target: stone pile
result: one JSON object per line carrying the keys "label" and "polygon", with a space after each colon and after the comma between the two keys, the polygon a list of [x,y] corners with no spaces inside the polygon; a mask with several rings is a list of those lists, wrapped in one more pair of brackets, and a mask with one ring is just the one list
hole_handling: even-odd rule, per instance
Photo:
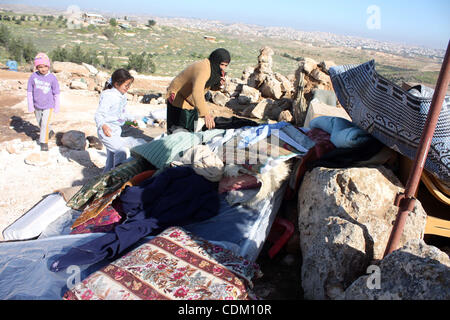
{"label": "stone pile", "polygon": [[309,58],[304,58],[300,61],[299,66],[294,77],[290,78],[272,70],[274,51],[269,47],[262,47],[258,59],[258,63],[255,68],[249,67],[245,68],[240,79],[232,78],[227,78],[225,87],[221,92],[211,93],[211,101],[217,105],[230,107],[242,116],[252,118],[291,122],[298,125],[303,124],[309,103],[312,99],[312,91],[316,89],[329,91],[334,93],[328,71],[331,66],[336,65],[331,61],[323,61],[319,63]]}

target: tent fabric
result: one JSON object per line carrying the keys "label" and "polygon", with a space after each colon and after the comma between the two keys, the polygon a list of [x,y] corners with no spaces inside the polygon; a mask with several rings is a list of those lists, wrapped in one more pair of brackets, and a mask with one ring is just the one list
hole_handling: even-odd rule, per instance
{"label": "tent fabric", "polygon": [[[378,74],[375,69],[375,60],[359,65],[347,65],[331,67],[329,71],[333,86],[339,101],[350,116],[355,124],[368,132],[387,146],[409,158],[414,160],[431,104],[432,98],[428,97],[418,97],[400,87]],[[450,117],[450,97],[446,96],[443,105],[424,167],[448,184],[450,180]]]}

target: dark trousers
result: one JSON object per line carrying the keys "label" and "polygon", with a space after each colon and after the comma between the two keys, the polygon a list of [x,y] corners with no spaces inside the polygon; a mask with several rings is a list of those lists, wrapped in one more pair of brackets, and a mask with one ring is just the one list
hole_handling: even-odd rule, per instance
{"label": "dark trousers", "polygon": [[195,123],[198,119],[198,112],[196,109],[190,110],[178,108],[167,101],[167,130],[169,134],[172,133],[169,129],[173,126],[181,127],[191,132],[194,132]]}

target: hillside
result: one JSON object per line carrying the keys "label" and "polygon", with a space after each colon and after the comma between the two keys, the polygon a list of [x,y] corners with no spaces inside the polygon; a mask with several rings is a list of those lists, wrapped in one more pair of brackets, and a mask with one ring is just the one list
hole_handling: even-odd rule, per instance
{"label": "hillside", "polygon": [[[287,76],[295,72],[300,57],[310,57],[318,61],[332,60],[337,64],[356,64],[375,59],[380,73],[399,84],[403,81],[412,82],[421,82],[433,87],[437,79],[441,61],[441,58],[422,55],[406,56],[404,50],[396,54],[366,46],[351,47],[342,40],[333,41],[332,35],[323,33],[306,33],[292,41],[285,30],[273,28],[265,28],[259,31],[240,24],[226,25],[210,22],[201,21],[188,23],[184,20],[155,18],[157,24],[150,28],[142,24],[127,30],[118,27],[104,26],[90,26],[77,29],[69,29],[57,15],[50,21],[46,16],[26,13],[0,12],[0,15],[7,15],[16,20],[7,21],[1,19],[0,24],[8,27],[13,37],[32,42],[38,51],[50,53],[58,47],[69,50],[79,44],[86,51],[95,51],[98,56],[100,64],[104,64],[104,53],[111,57],[114,67],[126,66],[130,55],[145,53],[150,54],[155,65],[154,75],[167,76],[174,76],[187,65],[201,58],[207,57],[211,51],[218,47],[228,48],[232,55],[232,63],[229,69],[230,76],[239,78],[245,68],[256,64],[255,58],[262,47],[267,45],[274,49],[274,70]],[[3,64],[12,56],[4,47],[0,47],[0,60]],[[205,35],[216,37],[213,41],[204,39]],[[22,61],[21,66],[27,67],[26,63]],[[138,21],[146,20],[141,17]]]}

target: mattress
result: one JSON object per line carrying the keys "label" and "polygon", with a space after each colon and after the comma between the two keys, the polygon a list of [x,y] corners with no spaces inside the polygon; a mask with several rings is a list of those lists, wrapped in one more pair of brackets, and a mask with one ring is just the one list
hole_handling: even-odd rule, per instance
{"label": "mattress", "polygon": [[[102,261],[93,265],[75,266],[64,271],[55,273],[50,271],[49,267],[56,257],[67,253],[70,248],[82,245],[105,234],[98,233],[70,235],[70,226],[82,212],[71,209],[48,226],[37,240],[0,242],[0,299],[5,300],[59,300],[68,289],[77,281],[81,281],[90,274],[107,265],[109,261]],[[208,220],[183,227],[200,237],[227,248],[253,262],[256,260],[261,251],[282,201],[286,184],[285,182],[282,187],[258,204],[258,208],[248,208],[241,205],[229,206],[225,198],[225,194],[221,195],[221,207],[218,215]],[[151,236],[142,239],[132,247],[126,252],[153,238]]]}

